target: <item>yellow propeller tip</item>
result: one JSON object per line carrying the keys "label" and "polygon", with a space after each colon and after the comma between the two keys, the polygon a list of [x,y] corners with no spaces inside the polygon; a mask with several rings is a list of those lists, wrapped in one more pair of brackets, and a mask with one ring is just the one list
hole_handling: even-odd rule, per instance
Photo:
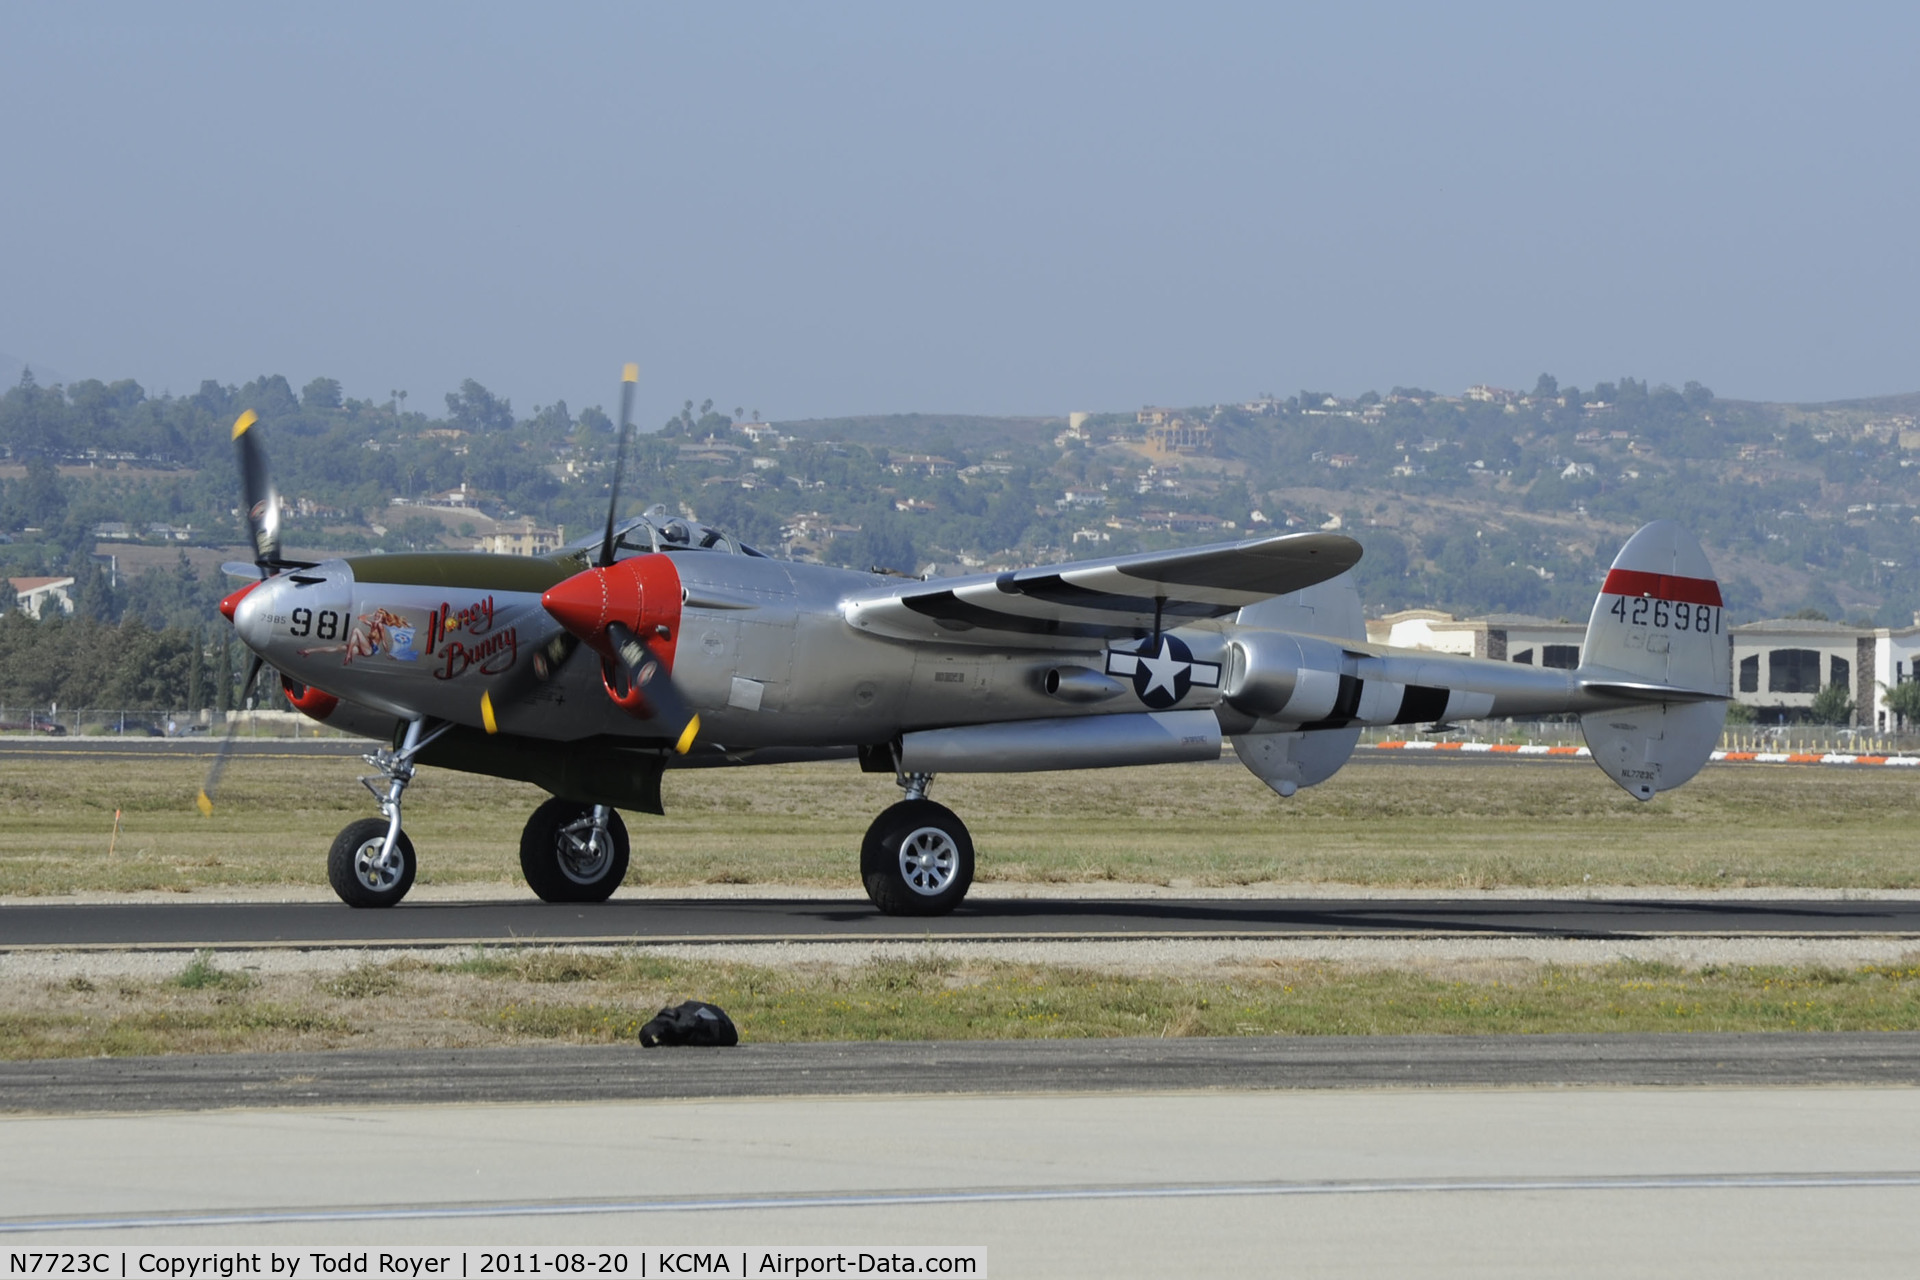
{"label": "yellow propeller tip", "polygon": [[236,420],[232,430],[232,439],[237,439],[258,421],[258,416],[256,412],[250,409],[241,413]]}
{"label": "yellow propeller tip", "polygon": [[498,734],[498,726],[492,702],[489,693],[484,690],[481,699],[481,714],[484,728],[489,735]]}
{"label": "yellow propeller tip", "polygon": [[203,788],[196,797],[196,806],[204,817],[211,817],[213,810],[213,802]]}
{"label": "yellow propeller tip", "polygon": [[675,753],[683,755],[689,751],[698,733],[700,726],[699,716],[694,715],[690,720],[675,744]]}
{"label": "yellow propeller tip", "polygon": [[628,383],[636,383],[639,375],[639,369],[637,363],[630,363],[623,365],[622,381]]}

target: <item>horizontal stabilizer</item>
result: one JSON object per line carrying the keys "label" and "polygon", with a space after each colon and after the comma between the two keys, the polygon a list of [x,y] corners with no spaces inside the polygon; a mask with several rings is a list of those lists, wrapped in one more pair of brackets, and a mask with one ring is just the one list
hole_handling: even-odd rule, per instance
{"label": "horizontal stabilizer", "polygon": [[1586,692],[1627,702],[1651,701],[1683,703],[1717,701],[1724,702],[1730,700],[1730,694],[1716,691],[1684,689],[1669,685],[1646,681],[1587,679],[1580,682],[1581,689]]}

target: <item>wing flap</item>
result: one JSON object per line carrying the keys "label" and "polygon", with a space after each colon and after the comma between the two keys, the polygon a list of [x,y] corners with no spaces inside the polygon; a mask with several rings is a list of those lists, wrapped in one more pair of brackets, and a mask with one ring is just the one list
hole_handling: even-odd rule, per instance
{"label": "wing flap", "polygon": [[1338,534],[1305,533],[1035,568],[1000,574],[892,585],[846,599],[842,613],[852,627],[897,638],[985,644],[1085,642],[1089,647],[1114,639],[1145,636],[1158,626],[1178,626],[1227,616],[1251,604],[1323,582],[1351,568],[1361,558],[1360,544]]}

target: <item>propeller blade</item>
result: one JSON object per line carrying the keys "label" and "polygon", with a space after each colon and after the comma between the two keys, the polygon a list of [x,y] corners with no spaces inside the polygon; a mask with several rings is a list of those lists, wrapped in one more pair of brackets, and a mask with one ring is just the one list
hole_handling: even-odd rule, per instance
{"label": "propeller blade", "polygon": [[607,623],[606,633],[620,662],[625,666],[632,684],[642,690],[655,719],[668,731],[677,754],[687,754],[701,729],[699,719],[663,664],[629,627],[616,621]]}
{"label": "propeller blade", "polygon": [[633,398],[638,375],[638,366],[634,362],[624,365],[619,437],[615,469],[612,480],[607,519],[600,555],[596,563],[603,568],[614,563],[614,531],[618,510],[623,468],[631,432]]}
{"label": "propeller blade", "polygon": [[536,643],[530,658],[510,669],[481,694],[480,708],[483,726],[488,734],[499,733],[497,712],[522,700],[535,688],[553,678],[579,645],[578,638],[562,628],[556,627]]}
{"label": "propeller blade", "polygon": [[232,430],[232,437],[238,454],[243,506],[257,565],[265,577],[280,560],[280,509],[278,497],[270,479],[265,453],[257,435],[251,431],[259,419],[252,409],[239,415]]}
{"label": "propeller blade", "polygon": [[[230,718],[226,734],[196,800],[196,804],[203,816],[211,817],[214,806],[213,796],[230,757],[239,725],[238,718]],[[240,705],[246,704],[263,665],[263,659],[257,654],[252,657],[244,677],[239,700]]]}

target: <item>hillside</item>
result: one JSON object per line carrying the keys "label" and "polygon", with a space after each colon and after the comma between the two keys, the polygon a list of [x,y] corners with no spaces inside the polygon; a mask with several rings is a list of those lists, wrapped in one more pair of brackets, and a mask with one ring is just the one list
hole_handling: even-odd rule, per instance
{"label": "hillside", "polygon": [[[635,440],[625,491],[630,512],[658,502],[720,524],[773,553],[854,565],[967,571],[1303,528],[1342,527],[1367,547],[1358,575],[1368,606],[1583,617],[1614,549],[1641,522],[1671,516],[1698,532],[1718,566],[1737,620],[1812,609],[1905,626],[1920,606],[1920,394],[1805,406],[1721,400],[1695,383],[1679,390],[1623,379],[1582,391],[1545,378],[1528,394],[1478,387],[1459,397],[1410,388],[1346,399],[1308,391],[1283,399],[1094,415],[1069,431],[1067,418],[906,414],[740,425],[706,401]],[[482,537],[589,530],[602,519],[615,434],[605,412],[551,404],[524,415],[470,380],[434,415],[344,396],[333,381],[319,378],[296,394],[283,378],[265,377],[237,388],[207,382],[191,397],[150,397],[133,382],[16,386],[0,398],[0,554],[11,575],[95,571],[94,552],[161,561],[91,599],[103,617],[136,608],[153,623],[202,616],[217,588],[200,553],[181,571],[178,551],[241,543],[227,426],[242,407],[259,411],[291,543],[337,552],[473,546]]]}

